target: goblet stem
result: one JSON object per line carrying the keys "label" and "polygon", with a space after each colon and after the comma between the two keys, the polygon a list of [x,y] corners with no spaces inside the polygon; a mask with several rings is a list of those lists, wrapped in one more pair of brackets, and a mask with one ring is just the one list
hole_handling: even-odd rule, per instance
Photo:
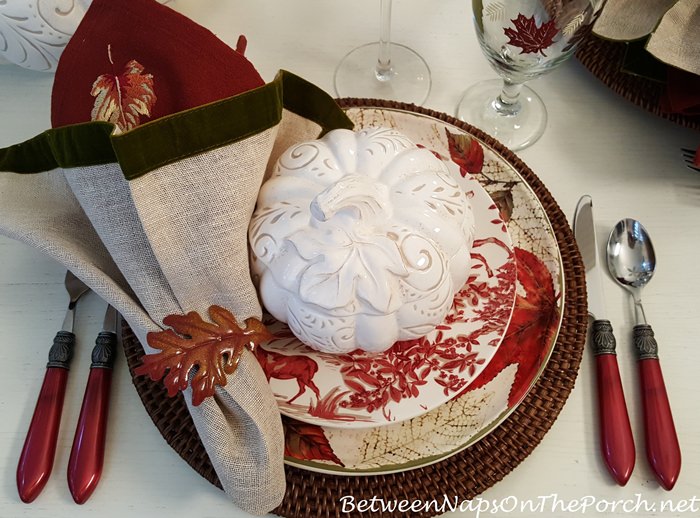
{"label": "goblet stem", "polygon": [[379,41],[360,46],[347,54],[341,61],[336,69],[334,77],[334,86],[338,97],[353,97],[387,99],[420,105],[425,101],[430,91],[431,83],[429,67],[422,57],[410,48],[392,41],[391,34],[392,0],[380,0]]}
{"label": "goblet stem", "polygon": [[380,0],[380,30],[378,50],[378,59],[375,72],[377,80],[382,81],[389,81],[392,75],[391,64],[391,16],[392,0]]}
{"label": "goblet stem", "polygon": [[483,130],[514,151],[524,148],[534,143],[542,134],[546,125],[547,117],[546,110],[540,98],[523,83],[504,78],[485,81],[473,85],[465,93],[457,108],[457,117]]}
{"label": "goblet stem", "polygon": [[495,100],[493,104],[494,109],[502,116],[513,116],[518,114],[522,108],[520,101],[520,95],[523,85],[522,83],[514,83],[504,78],[501,92]]}

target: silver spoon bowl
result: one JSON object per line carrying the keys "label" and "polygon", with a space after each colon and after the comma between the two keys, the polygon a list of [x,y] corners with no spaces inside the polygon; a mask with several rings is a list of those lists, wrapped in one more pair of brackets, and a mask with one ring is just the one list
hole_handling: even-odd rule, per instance
{"label": "silver spoon bowl", "polygon": [[632,219],[624,219],[617,223],[610,234],[607,246],[607,261],[609,270],[614,279],[632,294],[635,306],[636,322],[633,332],[634,343],[637,354],[644,412],[645,440],[648,461],[661,486],[668,490],[672,489],[678,478],[681,465],[681,454],[678,440],[658,357],[658,347],[652,328],[647,322],[642,305],[641,294],[642,289],[652,278],[656,265],[655,253],[649,235],[640,222]]}
{"label": "silver spoon bowl", "polygon": [[656,259],[654,249],[647,231],[639,221],[632,219],[623,219],[616,224],[610,235],[607,246],[607,257],[608,269],[615,280],[632,294],[635,304],[637,320],[637,324],[647,324],[642,304],[641,297],[642,288],[650,281],[654,273],[656,265]]}

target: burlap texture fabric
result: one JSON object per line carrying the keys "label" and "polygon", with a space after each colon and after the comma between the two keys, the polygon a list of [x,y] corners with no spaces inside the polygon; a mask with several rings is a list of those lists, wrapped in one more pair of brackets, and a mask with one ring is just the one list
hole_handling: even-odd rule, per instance
{"label": "burlap texture fabric", "polygon": [[60,170],[55,170],[29,175],[24,174],[0,173],[0,233],[25,243],[37,249],[64,265],[89,285],[100,296],[111,303],[137,331],[140,339],[145,343],[145,331],[159,329],[141,306],[74,195]]}
{"label": "burlap texture fabric", "polygon": [[[261,317],[261,310],[249,273],[246,235],[249,221],[277,131],[276,127],[248,139],[174,162],[128,182],[117,163],[70,169],[64,172],[71,188],[153,323],[136,331],[141,336],[156,329],[166,315],[195,311],[206,317],[208,307],[213,304],[227,307],[241,322],[248,317]],[[189,405],[195,424],[227,493],[239,507],[253,514],[263,514],[281,503],[285,488],[283,465],[283,432],[275,401],[260,367],[250,353],[246,353],[236,373],[228,377],[227,385],[218,389],[216,397],[208,399],[198,406]]]}
{"label": "burlap texture fabric", "polygon": [[700,39],[698,35],[700,28],[700,2],[696,0],[679,0],[668,11],[661,20],[653,35],[647,44],[647,50],[658,59],[667,64],[700,76]]}
{"label": "burlap texture fabric", "polygon": [[649,35],[655,29],[661,18],[666,12],[677,0],[608,0],[594,26],[593,31],[598,37],[619,41],[629,41],[639,39]]}
{"label": "burlap texture fabric", "polygon": [[[353,125],[329,96],[292,74],[282,73],[268,85],[243,54],[246,38],[240,38],[235,50],[187,18],[151,0],[132,0],[124,3],[94,0],[61,58],[53,85],[52,129],[24,143],[0,151],[0,232],[35,246],[70,269],[124,316],[148,354],[152,352],[146,334],[163,330],[163,318],[195,311],[206,321],[210,305],[226,307],[240,323],[250,317],[261,318],[262,310],[249,272],[247,234],[260,186],[277,156],[295,143],[315,138],[324,131]],[[195,407],[190,393],[185,394],[194,423],[225,491],[237,506],[252,514],[265,514],[280,504],[285,492],[283,429],[275,399],[254,356],[246,350],[238,368],[214,394]]]}
{"label": "burlap texture fabric", "polygon": [[[178,304],[147,239],[133,203],[128,183],[117,163],[110,163],[96,166],[71,168],[64,170],[65,177],[71,189],[113,260],[119,267],[126,281],[136,292],[141,305],[155,322],[161,322],[167,314],[182,313],[182,307]],[[147,331],[157,330],[155,323],[152,328]],[[116,214],[120,215],[119,219],[114,218]]]}
{"label": "burlap texture fabric", "polygon": [[608,0],[593,28],[594,34],[606,40],[621,41],[632,41],[648,38],[645,49],[662,62],[700,76],[700,40],[697,36],[700,25],[700,3],[696,0]]}
{"label": "burlap texture fabric", "polygon": [[[277,122],[264,130],[237,135],[220,134],[202,150],[186,152],[129,178],[121,163],[95,163],[26,174],[0,173],[0,232],[33,245],[68,267],[124,316],[147,352],[152,352],[145,338],[148,332],[161,330],[164,316],[196,311],[206,319],[210,305],[224,306],[241,322],[248,317],[262,317],[262,310],[249,272],[247,235],[259,188],[278,155],[291,145],[314,138],[327,129],[351,124],[330,97],[295,78],[297,88],[310,87],[313,111],[318,108],[319,96],[328,118],[315,112],[308,118],[298,100],[294,110],[287,109],[281,99]],[[184,395],[198,432],[226,493],[238,507],[254,515],[265,514],[281,504],[285,491],[283,428],[276,402],[260,366],[250,352],[246,351],[236,372],[228,376],[227,383],[198,406],[194,406],[189,388]],[[188,123],[188,112],[164,120],[163,132],[173,124],[185,126],[178,129],[179,138],[194,140],[201,127]],[[130,154],[130,143],[142,150],[140,139],[132,133],[116,154],[118,158]],[[21,154],[0,149],[0,164],[16,163]],[[127,135],[110,135],[112,141]],[[234,123],[230,131],[241,131]]]}

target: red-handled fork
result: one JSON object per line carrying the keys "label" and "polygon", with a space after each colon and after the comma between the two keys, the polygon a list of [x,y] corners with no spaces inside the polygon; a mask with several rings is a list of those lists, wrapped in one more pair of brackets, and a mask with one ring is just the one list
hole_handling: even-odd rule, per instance
{"label": "red-handled fork", "polygon": [[90,289],[68,270],[65,279],[65,287],[70,297],[70,301],[61,332],[57,333],[50,351],[44,380],[18,463],[16,478],[19,495],[23,502],[30,503],[40,494],[49,479],[53,465],[70,362],[72,358],[75,341],[73,330],[76,303]]}
{"label": "red-handled fork", "polygon": [[96,344],[92,352],[92,362],[71,452],[67,473],[69,489],[76,503],[83,504],[92,494],[100,480],[103,466],[110,391],[111,387],[112,371],[117,342],[117,311],[109,305],[105,315],[103,327],[96,340]]}

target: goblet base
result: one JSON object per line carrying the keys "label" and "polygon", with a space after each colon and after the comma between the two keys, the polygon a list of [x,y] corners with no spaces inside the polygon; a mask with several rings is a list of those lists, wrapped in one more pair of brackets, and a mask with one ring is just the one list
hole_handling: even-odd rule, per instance
{"label": "goblet base", "polygon": [[529,87],[523,85],[518,98],[519,108],[511,113],[505,113],[497,110],[497,99],[502,92],[503,82],[498,78],[477,83],[471,86],[464,94],[457,107],[457,117],[461,120],[470,124],[482,130],[498,140],[512,151],[523,149],[535,143],[542,135],[546,126],[547,118],[546,108],[540,97]]}
{"label": "goblet base", "polygon": [[390,42],[390,69],[382,71],[378,70],[379,41],[361,46],[351,51],[341,60],[334,74],[334,86],[337,97],[355,97],[391,100],[421,105],[427,98],[431,88],[431,75],[428,65],[418,53],[403,45]]}

